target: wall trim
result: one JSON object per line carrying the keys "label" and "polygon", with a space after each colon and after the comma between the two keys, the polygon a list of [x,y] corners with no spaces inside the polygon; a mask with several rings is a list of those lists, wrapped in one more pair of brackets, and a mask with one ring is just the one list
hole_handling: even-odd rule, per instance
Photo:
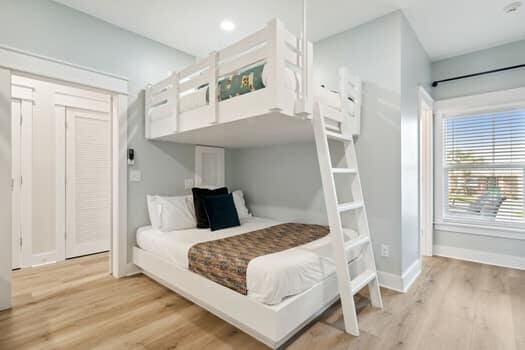
{"label": "wall trim", "polygon": [[514,256],[510,255],[481,251],[441,245],[434,245],[434,255],[439,256],[475,262],[485,264],[511,268],[525,270],[525,257]]}
{"label": "wall trim", "polygon": [[421,259],[417,259],[401,276],[394,274],[382,271],[377,271],[379,279],[380,286],[389,289],[402,293],[406,293],[410,288],[420,274],[422,270],[422,263]]}
{"label": "wall trim", "polygon": [[78,65],[68,62],[36,54],[8,46],[0,45],[0,67],[45,77],[83,85],[118,93],[128,95],[128,79],[107,73],[98,71],[94,69]]}
{"label": "wall trim", "polygon": [[463,234],[478,235],[490,237],[517,240],[525,240],[525,234],[523,233],[523,229],[514,229],[509,227],[485,225],[483,226],[478,223],[477,224],[459,223],[442,221],[434,223],[434,231],[440,231],[458,233]]}

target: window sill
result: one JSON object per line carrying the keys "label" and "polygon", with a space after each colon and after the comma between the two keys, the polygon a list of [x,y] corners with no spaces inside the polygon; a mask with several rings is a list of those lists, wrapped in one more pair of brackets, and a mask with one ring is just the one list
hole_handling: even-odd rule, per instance
{"label": "window sill", "polygon": [[441,220],[434,223],[434,230],[468,234],[502,238],[520,240],[525,240],[525,228],[516,228],[497,226],[482,225],[448,220]]}

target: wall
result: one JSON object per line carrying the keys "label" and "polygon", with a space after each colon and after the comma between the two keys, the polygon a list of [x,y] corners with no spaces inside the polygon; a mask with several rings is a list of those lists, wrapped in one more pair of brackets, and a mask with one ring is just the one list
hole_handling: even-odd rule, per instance
{"label": "wall", "polygon": [[415,33],[403,15],[401,19],[402,41],[401,74],[401,88],[402,92],[401,107],[401,196],[401,206],[402,228],[401,243],[402,271],[406,271],[412,264],[420,258],[419,199],[419,116],[418,106],[420,86],[430,92],[431,68],[430,59],[418,39]]}
{"label": "wall", "polygon": [[[337,89],[337,67],[347,66],[364,81],[364,91],[362,117],[362,133],[357,142],[357,152],[371,230],[375,244],[378,269],[399,275],[401,271],[400,245],[401,225],[400,205],[401,201],[401,139],[400,135],[401,123],[400,103],[401,85],[401,33],[400,26],[401,14],[397,12],[315,43],[314,66],[316,81]],[[232,151],[230,185],[245,190],[250,205],[255,214],[289,220],[325,223],[327,222],[315,147],[313,143],[309,143],[238,150]],[[391,253],[391,258],[381,258],[379,248],[380,243],[389,244]]]}
{"label": "wall", "polygon": [[[432,63],[432,78],[436,80],[493,69],[525,63],[525,40],[516,42],[440,61]],[[436,230],[434,234],[434,245],[443,251],[453,247],[454,254],[464,249],[471,251],[466,253],[480,255],[487,255],[484,253],[502,255],[495,260],[504,261],[518,257],[522,258],[521,264],[525,267],[525,240],[512,239],[474,235],[464,233]],[[438,100],[520,87],[525,87],[525,69],[521,69],[498,73],[441,84],[437,87],[432,89],[433,97]]]}
{"label": "wall", "polygon": [[11,224],[11,97],[10,72],[0,68],[0,198],[2,202],[0,213],[0,311],[11,305]]}
{"label": "wall", "polygon": [[[432,63],[432,76],[433,80],[439,80],[461,75],[469,74],[521,64],[525,64],[525,40],[520,41],[443,60]],[[525,68],[508,71],[455,81],[451,82],[443,83],[432,89],[432,96],[437,100],[501,90],[525,86]]]}
{"label": "wall", "polygon": [[193,178],[194,160],[194,146],[149,142],[144,139],[144,95],[143,90],[147,84],[165,78],[169,71],[180,69],[194,62],[194,57],[113,26],[107,23],[47,0],[2,0],[0,15],[0,44],[77,64],[128,78],[130,90],[128,117],[129,146],[135,148],[137,157],[136,167],[143,171],[143,180],[139,183],[128,183],[128,229],[130,240],[134,241],[136,227],[148,223],[145,199],[147,193],[179,194],[183,192],[183,179]]}

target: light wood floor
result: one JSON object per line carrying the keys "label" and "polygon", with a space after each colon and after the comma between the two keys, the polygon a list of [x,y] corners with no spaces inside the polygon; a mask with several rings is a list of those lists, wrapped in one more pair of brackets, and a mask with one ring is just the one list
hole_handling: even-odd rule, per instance
{"label": "light wood floor", "polygon": [[[0,313],[0,349],[212,349],[266,349],[263,345],[219,319],[147,278],[141,275],[118,280],[108,276],[108,255],[102,254],[42,267],[22,270],[14,272],[14,309]],[[359,314],[362,333],[360,337],[354,337],[341,332],[342,322],[339,306],[333,307],[289,344],[289,349],[489,349],[525,349],[525,272],[442,258],[425,259],[423,273],[406,295],[383,289],[385,307],[382,311],[365,306]]]}

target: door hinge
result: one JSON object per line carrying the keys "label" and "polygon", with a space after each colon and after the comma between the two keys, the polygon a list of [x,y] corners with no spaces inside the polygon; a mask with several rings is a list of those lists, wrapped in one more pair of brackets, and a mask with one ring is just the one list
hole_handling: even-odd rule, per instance
{"label": "door hinge", "polygon": [[[19,240],[20,247],[24,246],[23,245],[23,239],[21,236]],[[21,232],[20,234],[22,234]]]}
{"label": "door hinge", "polygon": [[15,183],[15,179],[13,178],[11,178],[11,189],[12,193],[14,191]]}
{"label": "door hinge", "polygon": [[67,240],[67,232],[64,232],[64,239]]}
{"label": "door hinge", "polygon": [[20,186],[24,185],[23,184],[23,176],[20,176]]}
{"label": "door hinge", "polygon": [[24,114],[20,113],[20,126],[22,126],[23,122],[23,115]]}

